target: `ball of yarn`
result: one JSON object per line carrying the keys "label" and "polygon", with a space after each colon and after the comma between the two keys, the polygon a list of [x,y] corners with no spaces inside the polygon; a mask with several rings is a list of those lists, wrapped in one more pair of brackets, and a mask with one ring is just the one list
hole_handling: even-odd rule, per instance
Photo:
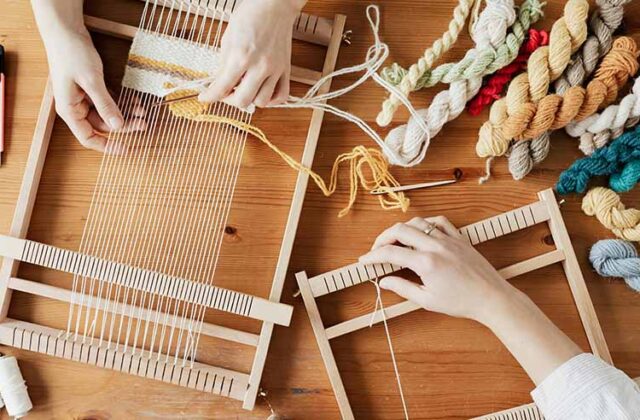
{"label": "ball of yarn", "polygon": [[609,239],[599,241],[592,247],[589,257],[591,264],[598,274],[604,277],[623,277],[627,285],[640,293],[640,258],[636,249],[632,243],[623,240]]}

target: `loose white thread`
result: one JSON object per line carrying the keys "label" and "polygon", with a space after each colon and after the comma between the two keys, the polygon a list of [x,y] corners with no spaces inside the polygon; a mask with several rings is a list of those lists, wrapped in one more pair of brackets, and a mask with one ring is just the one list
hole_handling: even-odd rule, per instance
{"label": "loose white thread", "polygon": [[10,416],[17,419],[25,416],[33,407],[32,403],[28,394],[26,384],[18,366],[16,358],[11,356],[2,356],[0,359],[0,394],[9,415]]}
{"label": "loose white thread", "polygon": [[376,302],[374,310],[370,320],[369,328],[371,328],[374,324],[377,313],[380,312],[385,330],[386,337],[391,357],[399,392],[403,407],[405,419],[409,419],[408,411],[398,368],[387,322],[385,310],[381,296],[381,290],[376,278],[375,280],[368,280],[376,287]]}
{"label": "loose white thread", "polygon": [[[441,131],[445,124],[455,119],[464,111],[466,103],[477,94],[482,85],[482,75],[466,80],[457,81],[451,84],[448,90],[442,91],[435,96],[429,108],[417,110],[417,114],[413,112],[407,124],[399,126],[390,131],[385,140],[388,147],[383,149],[385,155],[390,148],[394,150],[394,154],[386,157],[393,163],[399,155],[402,161],[412,163],[406,166],[416,165],[422,161],[430,143],[430,139],[435,136]],[[507,30],[515,21],[516,15],[513,0],[488,0],[486,7],[481,14],[476,25],[474,25],[472,34],[475,44],[475,48],[468,51],[467,56],[474,56],[479,51],[489,46],[496,48],[505,42]],[[422,128],[425,122],[427,126],[426,131]]]}
{"label": "loose white thread", "polygon": [[[415,121],[415,130],[420,130],[420,138],[426,138],[427,145],[430,137],[427,124],[414,108],[406,97],[395,87],[378,75],[378,71],[389,56],[389,46],[381,40],[379,35],[380,13],[378,6],[370,4],[367,8],[367,16],[374,38],[374,43],[369,48],[364,62],[353,66],[340,69],[324,76],[310,88],[303,97],[290,96],[284,104],[269,106],[271,108],[306,108],[323,110],[355,124],[379,145],[391,164],[407,167],[414,165],[424,158],[427,148],[424,147],[416,152],[419,158],[406,159],[387,144],[372,127],[359,117],[324,102],[344,95],[352,91],[371,78],[382,87],[400,98],[401,102],[409,111]],[[348,86],[322,94],[317,94],[322,86],[332,78],[340,76],[360,72],[365,72],[360,78]],[[181,90],[190,89],[202,91],[215,77],[208,77],[179,85],[166,91],[166,95]]]}

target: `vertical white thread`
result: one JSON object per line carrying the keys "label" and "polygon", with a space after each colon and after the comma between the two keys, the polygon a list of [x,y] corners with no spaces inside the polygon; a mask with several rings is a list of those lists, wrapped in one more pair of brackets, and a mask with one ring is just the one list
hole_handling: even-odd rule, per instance
{"label": "vertical white thread", "polygon": [[404,412],[405,420],[409,419],[408,411],[399,372],[388,326],[384,307],[382,302],[381,291],[377,278],[373,280],[368,280],[376,287],[376,302],[374,310],[370,320],[370,328],[372,327],[375,321],[375,317],[378,312],[381,314],[390,353],[395,374],[397,384]]}

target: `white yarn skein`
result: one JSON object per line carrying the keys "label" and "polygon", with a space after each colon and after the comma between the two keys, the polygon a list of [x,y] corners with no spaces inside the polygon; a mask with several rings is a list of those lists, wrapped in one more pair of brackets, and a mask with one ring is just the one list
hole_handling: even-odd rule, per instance
{"label": "white yarn skein", "polygon": [[20,371],[16,358],[12,356],[2,356],[0,359],[0,394],[9,415],[14,418],[20,418],[25,416],[33,407],[31,400],[27,392],[27,387],[24,379]]}
{"label": "white yarn skein", "polygon": [[[398,164],[397,155],[401,158],[400,162],[409,162],[405,166],[412,166],[422,162],[430,143],[430,139],[438,134],[446,123],[456,119],[463,111],[467,102],[477,94],[482,85],[482,76],[452,83],[449,89],[441,92],[435,97],[428,109],[417,110],[421,122],[413,113],[407,124],[395,128],[388,133],[385,142],[395,153],[387,155],[387,148],[382,148],[391,164]],[[474,49],[468,51],[467,56],[473,57],[479,51],[490,45],[496,48],[505,42],[508,28],[516,21],[516,13],[513,0],[487,0],[487,4],[473,28],[472,36],[476,44]],[[427,132],[419,128],[425,123],[428,128]]]}
{"label": "white yarn skein", "polygon": [[579,122],[573,122],[564,129],[571,137],[580,137],[580,150],[584,153],[588,155],[592,154],[596,149],[604,146],[612,136],[608,135],[600,139],[599,133],[604,131],[616,134],[624,130],[628,124],[633,123],[640,115],[640,76],[635,81],[632,92],[627,95],[617,104],[611,105],[600,113],[596,113],[585,119]]}

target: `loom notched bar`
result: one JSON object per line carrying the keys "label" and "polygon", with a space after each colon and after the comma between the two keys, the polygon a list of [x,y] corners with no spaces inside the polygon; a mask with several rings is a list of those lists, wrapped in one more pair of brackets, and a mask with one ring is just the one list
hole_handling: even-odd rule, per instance
{"label": "loom notched bar", "polygon": [[140,291],[159,295],[239,315],[285,326],[289,325],[293,309],[291,306],[271,301],[250,295],[157,272],[127,265],[37,242],[0,235],[0,255],[16,260],[74,274],[131,288]]}
{"label": "loom notched bar", "polygon": [[[547,222],[556,247],[553,251],[516,263],[498,271],[506,280],[557,263],[562,263],[563,268],[592,352],[608,363],[613,363],[590,297],[553,191],[549,189],[538,193],[539,201],[534,203],[464,227],[459,231],[470,244],[475,245],[543,222]],[[316,299],[322,296],[375,279],[403,268],[388,264],[372,264],[366,265],[355,263],[309,279],[304,271],[296,274],[298,284],[324,364],[337,400],[342,419],[355,419],[330,344],[330,340],[366,327],[416,310],[419,306],[409,301],[404,301],[375,312],[362,315],[326,328],[321,318]],[[542,419],[539,410],[532,404],[487,416],[482,419],[500,420],[513,419]]]}
{"label": "loom notched bar", "polygon": [[[546,205],[542,202],[537,202],[530,205],[521,207],[461,228],[460,232],[467,241],[474,245],[521,230],[546,221],[550,218]],[[308,279],[314,297],[318,297],[366,282],[402,269],[403,268],[392,264],[365,264],[355,263]]]}

